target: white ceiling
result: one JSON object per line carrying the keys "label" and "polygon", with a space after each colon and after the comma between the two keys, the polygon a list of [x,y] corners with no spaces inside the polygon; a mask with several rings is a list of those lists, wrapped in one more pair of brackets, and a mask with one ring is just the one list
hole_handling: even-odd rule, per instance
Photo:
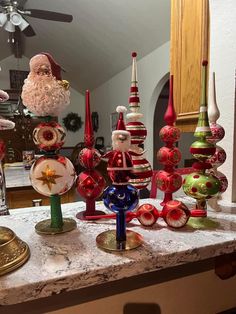
{"label": "white ceiling", "polygon": [[[92,90],[106,81],[110,78],[124,69],[131,64],[131,59],[130,55],[132,51],[138,51],[138,59],[146,55],[169,40],[170,36],[170,0],[40,0],[28,0],[24,8],[29,8],[49,10],[65,13],[72,14],[74,18],[72,23],[64,23],[42,20],[34,18],[27,18],[37,34],[35,37],[26,38],[25,43],[25,50],[24,54],[29,58],[35,54],[42,51],[51,53],[67,72],[64,78],[68,79],[73,87],[81,92],[88,88]],[[0,39],[1,43],[0,60],[11,54],[7,42],[6,30],[0,29]]]}

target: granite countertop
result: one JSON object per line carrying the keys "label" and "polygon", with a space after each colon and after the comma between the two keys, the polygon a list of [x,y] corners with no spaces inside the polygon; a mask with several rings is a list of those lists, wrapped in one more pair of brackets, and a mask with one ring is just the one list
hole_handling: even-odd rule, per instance
{"label": "granite countertop", "polygon": [[[209,217],[218,222],[217,229],[208,228],[198,229],[187,226],[179,230],[170,230],[161,218],[151,229],[143,228],[137,220],[133,220],[127,227],[142,234],[144,238],[144,244],[138,249],[121,253],[108,253],[97,248],[95,240],[97,235],[105,230],[114,229],[116,221],[112,220],[93,222],[85,222],[77,220],[77,229],[71,232],[55,236],[41,236],[35,233],[34,227],[36,223],[44,219],[50,215],[48,206],[24,209],[12,210],[10,216],[0,217],[1,225],[6,226],[14,230],[19,237],[28,243],[31,251],[31,256],[28,262],[17,270],[0,278],[0,305],[10,305],[53,295],[61,292],[83,288],[145,273],[205,259],[224,254],[230,253],[236,250],[236,215],[228,213],[221,213],[209,212]],[[84,201],[62,205],[64,217],[74,217],[77,212],[85,209]],[[159,201],[154,200],[148,200],[158,206]],[[97,207],[103,209],[103,204],[99,203]],[[140,202],[147,202],[146,199]]]}
{"label": "granite countertop", "polygon": [[31,183],[29,177],[29,170],[25,170],[23,166],[21,167],[6,167],[4,170],[6,182],[6,188],[24,187],[31,186]]}

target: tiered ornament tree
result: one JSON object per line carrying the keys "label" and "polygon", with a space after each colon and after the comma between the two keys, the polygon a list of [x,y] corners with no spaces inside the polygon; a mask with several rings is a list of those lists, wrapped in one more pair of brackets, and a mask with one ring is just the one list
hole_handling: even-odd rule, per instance
{"label": "tiered ornament tree", "polygon": [[132,56],[133,60],[132,67],[132,72],[130,92],[129,103],[129,107],[131,112],[126,115],[129,122],[126,125],[126,129],[130,132],[131,136],[131,144],[129,152],[132,157],[133,165],[133,173],[132,177],[128,182],[138,189],[143,189],[147,187],[151,181],[152,175],[152,169],[150,164],[145,158],[144,154],[145,152],[141,146],[144,142],[148,133],[144,124],[138,120],[143,117],[143,114],[139,112],[140,104],[137,81],[137,66],[136,59],[137,53],[133,51]]}
{"label": "tiered ornament tree", "polygon": [[36,145],[43,151],[44,155],[37,160],[35,162],[31,168],[30,177],[32,185],[37,192],[50,197],[51,211],[51,218],[42,221],[36,224],[35,228],[37,233],[42,234],[55,234],[70,231],[76,228],[76,221],[70,218],[63,218],[62,214],[60,196],[68,191],[72,186],[76,177],[75,170],[73,165],[68,158],[60,155],[56,152],[64,145],[65,131],[57,122],[53,121],[53,117],[57,116],[70,103],[69,82],[61,80],[61,68],[48,53],[42,53],[33,57],[30,61],[30,72],[24,84],[22,92],[22,99],[25,106],[36,115],[42,118],[43,122],[36,127],[33,132],[33,139]]}
{"label": "tiered ornament tree", "polygon": [[180,130],[174,124],[176,120],[176,115],[174,107],[173,98],[173,76],[171,74],[169,84],[169,99],[167,109],[165,114],[164,119],[167,125],[161,129],[159,134],[161,139],[166,145],[160,149],[157,153],[157,159],[160,164],[164,165],[164,169],[159,171],[156,176],[157,184],[157,188],[164,192],[164,199],[161,204],[163,207],[167,202],[172,200],[172,194],[180,188],[182,184],[182,179],[181,175],[176,172],[175,167],[181,160],[181,154],[178,148],[174,144],[179,140],[180,136]]}
{"label": "tiered ornament tree", "polygon": [[188,175],[185,179],[183,185],[183,189],[186,194],[187,195],[197,200],[196,207],[199,211],[199,216],[203,216],[203,217],[207,215],[207,207],[206,200],[217,195],[220,189],[221,184],[218,178],[209,173],[205,172],[213,167],[211,165],[208,161],[214,154],[216,150],[214,144],[207,141],[207,137],[211,137],[212,135],[209,125],[208,115],[207,110],[207,99],[206,95],[207,77],[207,61],[203,61],[202,65],[203,69],[202,74],[202,92],[200,110],[197,128],[196,128],[194,136],[199,139],[193,143],[190,148],[190,152],[193,156],[193,157],[199,161],[193,164],[193,168],[197,171]]}
{"label": "tiered ornament tree", "polygon": [[[216,123],[220,116],[220,112],[217,104],[216,97],[215,76],[215,72],[213,72],[212,81],[212,91],[210,99],[209,97],[208,111],[208,115],[210,123],[210,128],[212,133],[212,137],[207,137],[207,141],[211,143],[216,144],[224,138],[225,134],[224,128],[220,124]],[[228,186],[228,181],[226,177],[222,172],[218,171],[218,167],[219,167],[225,162],[226,158],[226,153],[224,149],[220,146],[216,145],[216,150],[213,156],[207,161],[211,163],[212,168],[209,172],[218,178],[221,184],[219,194],[218,196],[225,192]],[[210,201],[212,208],[217,209],[217,198],[212,198]]]}
{"label": "tiered ornament tree", "polygon": [[99,152],[94,147],[94,136],[93,132],[91,116],[90,111],[90,94],[88,90],[86,92],[86,108],[85,121],[84,140],[85,148],[80,151],[79,156],[79,161],[82,167],[84,167],[86,170],[80,173],[77,178],[77,189],[80,195],[86,199],[86,210],[77,214],[76,217],[83,220],[86,220],[86,216],[104,215],[104,212],[95,209],[95,201],[102,193],[105,187],[106,182],[100,173],[93,169],[100,163],[101,157]]}
{"label": "tiered ornament tree", "polygon": [[136,208],[139,198],[138,190],[132,185],[128,184],[132,169],[132,158],[128,152],[130,147],[130,133],[125,128],[123,117],[123,113],[127,108],[118,105],[117,112],[119,112],[119,118],[116,130],[112,132],[112,141],[113,151],[106,153],[103,157],[108,159],[108,165],[107,169],[113,184],[105,189],[103,197],[105,206],[110,210],[116,213],[116,230],[109,230],[104,232],[97,236],[96,240],[98,247],[110,251],[120,251],[133,249],[142,244],[142,236],[132,230],[126,230],[126,213]]}
{"label": "tiered ornament tree", "polygon": [[[5,274],[19,267],[27,261],[30,255],[30,253],[28,245],[16,236],[14,232],[10,229],[6,227],[0,226],[0,276]],[[8,215],[9,213],[6,202],[6,189],[4,171],[2,165],[2,161],[4,157],[5,153],[5,145],[2,139],[0,139],[0,215]],[[15,125],[12,121],[4,119],[0,117],[0,130],[4,130],[13,129]],[[0,91],[0,102],[6,101],[9,98],[7,93],[1,90]]]}

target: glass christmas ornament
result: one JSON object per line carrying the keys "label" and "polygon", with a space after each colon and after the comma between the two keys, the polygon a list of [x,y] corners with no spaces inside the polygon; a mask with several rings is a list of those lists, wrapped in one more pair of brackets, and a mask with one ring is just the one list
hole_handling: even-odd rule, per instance
{"label": "glass christmas ornament", "polygon": [[77,190],[80,195],[85,198],[86,202],[86,210],[81,212],[77,213],[76,217],[82,220],[86,220],[86,216],[90,215],[91,216],[103,215],[105,212],[96,210],[95,206],[95,202],[98,197],[102,194],[105,187],[106,183],[104,179],[100,173],[93,169],[98,166],[101,160],[101,156],[99,152],[94,147],[94,136],[92,124],[92,120],[90,110],[90,93],[87,89],[86,94],[85,117],[84,143],[86,147],[80,151],[78,158],[80,165],[86,169],[78,175],[76,186],[77,184]]}
{"label": "glass christmas ornament", "polygon": [[178,164],[181,160],[181,154],[178,148],[176,147],[170,147],[172,148],[167,147],[164,147],[160,148],[157,154],[157,159],[160,164],[163,164],[167,166],[174,166]]}
{"label": "glass christmas ornament", "polygon": [[141,205],[140,205],[136,212],[137,218],[142,225],[146,227],[150,227],[154,225],[159,217],[160,216],[158,211],[153,205],[149,204],[143,204]]}
{"label": "glass christmas ornament", "polygon": [[41,149],[39,150],[48,151],[54,151],[60,149],[64,144],[64,140],[66,135],[65,131],[62,126],[58,123],[54,121],[49,122],[41,123],[33,130],[33,140],[36,145]]}
{"label": "glass christmas ornament", "polygon": [[182,179],[181,175],[176,172],[175,167],[181,159],[181,154],[178,148],[173,145],[179,139],[180,135],[180,130],[174,126],[176,119],[176,115],[174,107],[173,98],[173,75],[171,75],[169,84],[169,99],[167,109],[164,116],[164,120],[168,124],[160,130],[160,138],[164,141],[166,145],[160,149],[157,153],[157,158],[160,163],[164,165],[164,169],[157,172],[156,178],[157,182],[157,186],[160,190],[164,192],[164,199],[160,205],[166,205],[164,204],[172,199],[172,193],[176,192],[180,188],[182,184]]}
{"label": "glass christmas ornament", "polygon": [[28,109],[36,115],[43,117],[43,122],[38,125],[33,132],[33,137],[34,141],[44,153],[44,156],[35,161],[30,172],[30,177],[32,185],[37,192],[50,197],[51,213],[51,218],[38,222],[35,227],[37,233],[52,235],[70,231],[76,228],[76,221],[70,218],[63,218],[62,215],[60,195],[66,193],[72,186],[75,180],[76,174],[72,163],[65,157],[57,155],[56,151],[64,145],[65,131],[57,122],[53,121],[52,116],[57,116],[70,102],[69,84],[62,80],[61,75],[61,68],[54,60],[50,54],[46,53],[41,53],[30,59],[30,72],[24,83],[21,96],[24,104]]}
{"label": "glass christmas ornament", "polygon": [[[216,122],[220,117],[220,112],[218,106],[217,107],[216,94],[215,74],[213,71],[212,81],[212,85],[211,92],[209,100],[208,113],[210,124],[210,128],[213,136],[208,136],[207,139],[208,142],[216,144],[223,139],[225,135],[224,129],[221,125]],[[225,162],[227,156],[225,151],[220,145],[216,145],[216,150],[213,156],[212,156],[207,160],[211,164],[213,168],[208,171],[219,179],[221,185],[219,193],[218,198],[225,192],[228,186],[228,181],[226,176],[221,172],[217,169]],[[217,198],[213,198],[210,202],[212,208],[217,209],[218,207]]]}
{"label": "glass christmas ornament", "polygon": [[166,125],[161,129],[159,133],[160,139],[164,142],[168,142],[173,143],[177,142],[180,138],[180,129],[172,125]]}
{"label": "glass christmas ornament", "polygon": [[103,196],[104,205],[110,210],[116,213],[116,230],[112,230],[106,231],[97,236],[96,240],[98,247],[110,251],[120,251],[133,249],[141,245],[142,241],[142,236],[132,230],[126,230],[126,212],[133,210],[137,206],[139,198],[138,190],[133,186],[127,183],[132,169],[132,161],[128,152],[130,147],[130,133],[126,131],[123,116],[126,109],[121,106],[117,106],[117,112],[119,112],[119,119],[117,125],[116,130],[112,132],[112,144],[113,150],[105,154],[104,158],[108,159],[108,165],[107,170],[113,184],[105,189]]}
{"label": "glass christmas ornament", "polygon": [[175,200],[171,200],[166,203],[163,208],[162,213],[162,217],[165,221],[169,227],[176,228],[180,228],[184,226],[187,222],[190,216],[190,212],[186,205],[183,203],[179,201]]}
{"label": "glass christmas ornament", "polygon": [[183,189],[186,195],[187,195],[196,199],[201,199],[205,198],[208,199],[218,194],[220,187],[220,183],[218,179],[214,176],[210,174],[202,173],[198,173],[194,172],[194,173],[188,175],[184,180],[183,185]]}
{"label": "glass christmas ornament", "polygon": [[83,167],[87,169],[93,169],[98,166],[101,160],[101,156],[97,149],[93,148],[88,148],[86,147],[81,150],[79,154],[79,162],[81,165]]}
{"label": "glass christmas ornament", "polygon": [[196,208],[202,211],[202,214],[205,218],[206,214],[206,208],[207,210],[206,200],[218,194],[220,189],[220,182],[218,178],[210,173],[206,173],[206,169],[210,169],[211,165],[208,161],[215,153],[216,149],[214,144],[207,141],[207,138],[213,137],[210,129],[208,117],[206,92],[207,62],[203,60],[202,89],[202,93],[200,109],[198,124],[195,131],[194,136],[200,138],[190,146],[190,150],[191,154],[199,161],[197,163],[193,164],[193,168],[195,168],[196,172],[189,174],[185,179],[183,185],[183,189],[186,194],[196,199],[197,203]]}
{"label": "glass christmas ornament", "polygon": [[[151,204],[147,203],[141,205],[137,208],[136,212],[126,212],[126,223],[129,223],[132,219],[137,218],[141,225],[145,227],[152,227],[156,223],[159,218],[163,218],[169,227],[175,228],[177,229],[185,226],[188,221],[189,217],[202,217],[202,212],[197,210],[189,210],[185,204],[179,201],[171,200],[166,203],[160,213],[155,206]],[[112,219],[116,218],[116,214],[107,214],[105,215],[97,216],[97,219]],[[87,216],[87,220],[93,218],[93,216]]]}
{"label": "glass christmas ornament", "polygon": [[138,112],[140,106],[140,102],[137,83],[137,66],[136,59],[137,53],[133,51],[132,56],[133,60],[132,67],[132,72],[130,92],[129,103],[129,107],[131,112],[126,115],[128,122],[125,128],[131,133],[131,145],[129,151],[130,156],[131,154],[133,166],[132,175],[129,180],[129,183],[136,187],[138,189],[143,189],[147,187],[151,181],[152,175],[152,169],[150,163],[146,160],[145,155],[145,151],[139,146],[143,144],[147,135],[147,131],[144,124],[138,120],[143,117],[143,114]]}
{"label": "glass christmas ornament", "polygon": [[106,183],[103,177],[98,171],[94,170],[85,170],[78,175],[77,180],[77,189],[80,195],[86,199],[93,200],[97,198],[102,194],[105,187]]}
{"label": "glass christmas ornament", "polygon": [[35,162],[31,168],[30,174],[30,178],[32,185],[36,191],[43,195],[47,196],[51,196],[56,194],[61,195],[69,191],[74,183],[76,176],[73,164],[71,162],[68,158],[60,155],[53,156],[42,156]]}
{"label": "glass christmas ornament", "polygon": [[[157,188],[166,193],[170,193],[171,195],[174,191],[175,192],[181,187],[182,183],[182,179],[181,175],[176,172],[172,172],[171,174],[170,172],[163,170],[159,170],[156,176],[157,184]],[[162,202],[161,205],[163,204]]]}

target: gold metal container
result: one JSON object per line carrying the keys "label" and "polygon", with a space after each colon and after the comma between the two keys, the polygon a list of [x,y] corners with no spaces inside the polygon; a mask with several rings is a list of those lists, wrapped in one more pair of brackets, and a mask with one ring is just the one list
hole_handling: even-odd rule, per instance
{"label": "gold metal container", "polygon": [[30,251],[28,245],[19,238],[16,235],[12,230],[6,227],[0,226],[0,276],[5,274],[19,267],[27,261],[30,255]]}

